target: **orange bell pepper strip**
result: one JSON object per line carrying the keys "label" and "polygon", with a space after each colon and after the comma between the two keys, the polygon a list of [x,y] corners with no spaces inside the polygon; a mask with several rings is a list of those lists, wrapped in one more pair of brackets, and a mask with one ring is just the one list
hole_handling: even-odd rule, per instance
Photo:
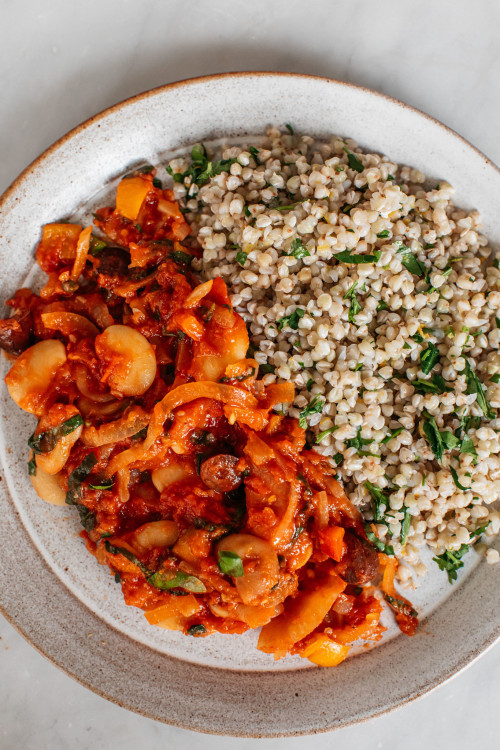
{"label": "orange bell pepper strip", "polygon": [[88,227],[79,234],[76,249],[76,255],[70,277],[72,281],[77,281],[84,269],[89,250],[92,231],[92,227]]}
{"label": "orange bell pepper strip", "polygon": [[410,601],[400,595],[395,588],[394,583],[394,578],[399,564],[395,558],[391,558],[384,554],[379,554],[380,566],[384,569],[381,587],[386,601],[394,612],[396,620],[401,631],[408,635],[414,635],[418,624],[418,613],[414,609]]}
{"label": "orange bell pepper strip", "polygon": [[273,653],[275,660],[283,657],[290,651],[294,644],[299,642],[319,626],[339,595],[343,592],[347,584],[332,571],[312,583],[308,588],[298,592],[296,597],[286,601],[284,612],[262,628],[258,643],[257,648],[265,653]]}
{"label": "orange bell pepper strip", "polygon": [[308,659],[313,663],[319,666],[326,667],[331,667],[336,666],[344,660],[349,652],[350,646],[345,644],[341,644],[329,638],[323,634],[317,634],[312,639],[300,652],[300,656]]}
{"label": "orange bell pepper strip", "polygon": [[141,176],[125,178],[118,184],[116,198],[116,209],[120,215],[132,221],[136,221],[140,212],[142,206],[147,196],[153,190],[152,181]]}

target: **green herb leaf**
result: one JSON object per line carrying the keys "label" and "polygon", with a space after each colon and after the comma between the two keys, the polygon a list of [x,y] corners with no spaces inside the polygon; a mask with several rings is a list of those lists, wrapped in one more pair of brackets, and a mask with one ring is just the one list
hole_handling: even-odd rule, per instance
{"label": "green herb leaf", "polygon": [[316,437],[316,444],[318,444],[326,437],[334,432],[338,429],[338,426],[333,425],[335,426],[330,427],[319,433]]}
{"label": "green herb leaf", "polygon": [[191,636],[198,636],[203,634],[207,632],[205,627],[204,625],[200,623],[201,624],[196,624],[189,627],[187,631],[187,634]]}
{"label": "green herb leaf", "polygon": [[148,576],[146,581],[151,585],[162,590],[168,590],[176,588],[180,588],[191,593],[206,593],[206,588],[203,582],[195,576],[189,575],[182,571],[177,571],[173,577],[170,577],[170,573],[159,571]]}
{"label": "green herb leaf", "polygon": [[423,426],[423,429],[426,439],[432,450],[437,461],[442,459],[444,448],[440,432],[438,428],[434,417],[426,416]]}
{"label": "green herb leaf", "polygon": [[89,252],[94,257],[98,255],[108,244],[104,241],[99,239],[93,235],[92,235],[90,239]]}
{"label": "green herb leaf", "polygon": [[304,257],[309,257],[310,253],[299,238],[295,238],[292,242],[290,248],[290,253],[283,253],[284,255],[291,256],[295,257],[296,259],[300,259]]}
{"label": "green herb leaf", "polygon": [[203,144],[196,144],[191,151],[191,166],[183,173],[174,173],[170,165],[167,168],[167,172],[172,175],[175,182],[182,183],[189,179],[191,183],[200,186],[204,185],[212,177],[225,171],[229,171],[231,165],[237,161],[236,159],[226,159],[215,162],[209,161],[206,149]]}
{"label": "green herb leaf", "polygon": [[477,394],[476,400],[483,413],[487,419],[491,420],[496,418],[496,411],[491,406],[486,397],[484,388],[476,374],[472,369],[468,360],[466,360],[465,374],[466,378],[466,394]]}
{"label": "green herb leaf", "polygon": [[453,551],[448,550],[442,554],[432,558],[437,564],[440,569],[447,572],[449,582],[452,583],[457,579],[457,571],[464,566],[464,564],[461,559],[469,550],[469,544],[462,544],[459,550]]}
{"label": "green herb leaf", "polygon": [[376,310],[378,312],[384,310],[389,309],[389,305],[384,301],[382,300],[381,299],[377,305]]}
{"label": "green herb leaf", "polygon": [[33,434],[28,441],[28,446],[32,449],[35,454],[47,453],[51,451],[55,448],[58,441],[63,437],[69,434],[83,424],[83,419],[79,413],[72,417],[61,424],[37,435]]}
{"label": "green herb leaf", "polygon": [[89,487],[96,490],[107,490],[112,489],[114,483],[113,479],[110,479],[109,481],[99,485],[94,485],[89,483]]}
{"label": "green herb leaf", "polygon": [[425,275],[426,271],[426,267],[424,263],[418,260],[418,259],[410,249],[409,247],[402,245],[398,248],[397,252],[402,255],[402,262],[409,272],[413,274],[421,277]]}
{"label": "green herb leaf", "polygon": [[482,526],[478,527],[475,531],[470,532],[470,536],[472,537],[476,537],[475,541],[485,532],[486,528],[490,525],[491,521],[489,520],[487,523]]}
{"label": "green herb leaf", "polygon": [[376,251],[372,254],[353,254],[350,250],[346,250],[341,252],[333,255],[339,261],[347,264],[351,263],[352,264],[375,263],[379,261],[381,256],[381,251]]}
{"label": "green herb leaf", "polygon": [[344,150],[348,157],[348,161],[349,167],[359,173],[363,172],[364,168],[360,160],[344,145]]}
{"label": "green herb leaf", "polygon": [[[81,495],[81,487],[82,483],[91,472],[94,466],[97,462],[97,459],[94,453],[89,453],[83,460],[70,474],[68,478],[68,489],[65,500],[66,504],[78,506],[77,500]],[[80,513],[86,514],[91,512],[84,506],[80,506],[84,509]]]}
{"label": "green herb leaf", "polygon": [[441,431],[440,434],[443,445],[446,449],[452,450],[457,448],[460,444],[460,440],[450,431]]}
{"label": "green herb leaf", "polygon": [[406,543],[411,524],[412,517],[409,510],[410,509],[403,505],[404,515],[403,521],[401,527],[400,542],[403,547]]}
{"label": "green herb leaf", "polygon": [[132,552],[125,548],[112,545],[106,540],[105,543],[105,550],[111,554],[116,555],[120,554],[134,564],[143,574],[147,579],[153,575],[151,570],[140,561]]}
{"label": "green herb leaf", "polygon": [[372,508],[375,521],[380,522],[386,520],[384,515],[385,511],[389,509],[390,505],[389,499],[385,492],[380,488],[368,481],[363,484],[369,492],[372,498]]}
{"label": "green herb leaf", "polygon": [[346,293],[343,298],[346,299],[350,299],[350,306],[348,314],[348,321],[355,324],[355,316],[363,309],[357,297],[355,290],[357,286],[358,282],[356,281],[350,288]]}
{"label": "green herb leaf", "polygon": [[359,452],[364,445],[372,444],[373,440],[372,438],[366,439],[361,437],[361,428],[358,428],[357,432],[356,437],[348,439],[346,442],[346,447],[354,447]]}
{"label": "green herb leaf", "polygon": [[298,526],[295,530],[291,540],[292,543],[296,541],[302,532],[304,531],[305,527],[301,526]]}
{"label": "green herb leaf", "polygon": [[428,346],[421,354],[420,359],[421,369],[424,374],[429,374],[431,371],[439,361],[440,356],[438,348],[431,342],[429,342]]}
{"label": "green herb leaf", "polygon": [[466,453],[473,455],[477,460],[477,451],[471,438],[466,435],[463,439],[460,448],[460,453],[463,454],[468,454]]}
{"label": "green herb leaf", "polygon": [[236,261],[239,265],[243,267],[245,264],[247,260],[248,254],[245,252],[241,250],[237,252],[236,257]]}
{"label": "green herb leaf", "polygon": [[490,381],[496,384],[500,383],[500,373],[496,373],[498,374],[495,374],[490,377]]}
{"label": "green herb leaf", "polygon": [[293,210],[294,208],[307,200],[306,197],[291,204],[281,205],[277,202],[277,198],[275,203],[273,202],[269,204],[269,208],[279,211],[284,211]]}
{"label": "green herb leaf", "polygon": [[377,238],[388,238],[390,235],[389,229],[388,231],[387,229],[382,231],[381,232],[376,234]]}
{"label": "green herb leaf", "polygon": [[182,265],[191,265],[193,260],[193,256],[189,254],[179,250],[174,250],[169,253],[168,257],[172,259],[173,261]]}
{"label": "green herb leaf", "polygon": [[314,398],[312,402],[300,412],[299,419],[299,426],[304,429],[308,428],[307,427],[307,417],[313,414],[321,413],[324,405],[324,402],[319,395]]}
{"label": "green herb leaf", "polygon": [[402,426],[391,431],[389,435],[388,435],[380,441],[382,444],[386,444],[392,439],[401,433],[405,428]]}
{"label": "green herb leaf", "polygon": [[414,609],[405,601],[401,599],[393,597],[387,594],[384,594],[384,598],[388,603],[391,607],[399,613],[411,617],[418,617],[418,612]]}
{"label": "green herb leaf", "polygon": [[249,151],[252,156],[254,159],[257,165],[260,165],[259,152],[257,148],[253,146],[250,146]]}
{"label": "green herb leaf", "polygon": [[463,491],[467,491],[471,490],[471,487],[466,487],[460,483],[457,472],[454,468],[450,466],[449,468],[453,478],[453,480],[457,488]]}
{"label": "green herb leaf", "polygon": [[411,381],[411,385],[415,388],[416,392],[421,394],[432,393],[442,394],[446,392],[450,392],[453,388],[448,387],[441,375],[434,374],[431,380],[418,379]]}
{"label": "green herb leaf", "polygon": [[227,550],[221,551],[218,552],[218,566],[222,573],[235,577],[240,577],[244,575],[244,569],[242,559],[237,553]]}
{"label": "green herb leaf", "polygon": [[302,308],[298,308],[290,315],[284,317],[277,321],[277,326],[279,331],[283,330],[284,326],[289,326],[293,331],[298,329],[299,320],[306,314],[306,310]]}
{"label": "green herb leaf", "polygon": [[30,460],[29,459],[28,466],[28,472],[30,476],[35,476],[36,474],[36,463],[34,454]]}
{"label": "green herb leaf", "polygon": [[310,392],[312,388],[314,382],[312,378],[309,378],[306,385],[306,389]]}
{"label": "green herb leaf", "polygon": [[383,541],[378,538],[372,530],[370,524],[366,522],[365,527],[365,531],[367,539],[380,551],[390,556],[394,556],[394,548],[390,545],[386,545]]}
{"label": "green herb leaf", "polygon": [[287,123],[286,122],[285,126],[291,135],[295,135],[294,130],[291,124]]}
{"label": "green herb leaf", "polygon": [[275,370],[275,366],[271,364],[265,363],[266,364],[261,364],[259,365],[259,369],[262,374],[274,374]]}

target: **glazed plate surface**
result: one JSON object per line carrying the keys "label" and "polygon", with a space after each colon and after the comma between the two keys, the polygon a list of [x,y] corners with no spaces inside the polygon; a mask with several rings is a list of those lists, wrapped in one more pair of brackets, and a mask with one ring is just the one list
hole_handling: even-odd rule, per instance
{"label": "glazed plate surface", "polygon": [[[0,488],[0,607],[30,642],[56,664],[92,690],[121,705],[161,721],[199,731],[242,736],[274,736],[312,733],[344,726],[390,710],[429,691],[466,666],[496,641],[500,630],[500,566],[487,566],[473,551],[453,588],[432,562],[430,575],[410,598],[424,617],[420,631],[411,640],[390,628],[380,645],[361,649],[337,669],[319,669],[294,656],[277,662],[255,650],[256,633],[195,639],[149,626],[141,611],[126,606],[112,577],[85,551],[76,514],[71,509],[48,506],[35,495],[27,474],[27,441],[35,422],[10,401],[2,382],[0,402],[0,446],[2,465]],[[483,216],[483,231],[496,246],[500,244],[497,197],[500,193],[500,172],[488,159],[452,131],[414,109],[370,91],[331,80],[288,74],[248,73],[194,79],[153,90],[103,112],[64,137],[25,170],[0,201],[0,298],[3,303],[20,285],[38,284],[33,255],[43,223],[85,216],[97,205],[104,205],[119,176],[145,162],[164,165],[171,154],[198,141],[227,140],[260,134],[269,125],[293,124],[296,132],[322,136],[338,134],[356,139],[363,148],[387,154],[393,161],[417,167],[431,178],[446,179],[456,187],[455,204],[468,209],[477,208]]]}

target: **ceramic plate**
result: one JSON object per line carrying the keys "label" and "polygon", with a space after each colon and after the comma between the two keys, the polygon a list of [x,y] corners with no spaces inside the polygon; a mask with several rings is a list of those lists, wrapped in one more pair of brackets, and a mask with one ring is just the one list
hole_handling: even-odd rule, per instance
{"label": "ceramic plate", "polygon": [[[0,484],[0,602],[5,614],[30,642],[63,670],[97,693],[125,707],[167,723],[206,732],[246,736],[275,736],[317,732],[339,727],[386,712],[429,691],[469,664],[498,638],[500,566],[488,566],[472,552],[454,587],[436,567],[411,599],[425,617],[420,630],[412,640],[391,630],[381,644],[352,656],[337,669],[321,669],[293,656],[277,663],[255,650],[256,634],[195,639],[148,626],[141,611],[126,606],[112,577],[87,553],[79,536],[79,522],[70,509],[48,506],[36,497],[28,478],[26,440],[33,428],[33,419],[16,408],[2,388],[0,434],[3,471]],[[482,212],[485,232],[493,242],[500,242],[497,197],[500,193],[500,172],[488,159],[448,128],[417,111],[374,92],[335,81],[306,76],[270,73],[247,73],[208,77],[172,84],[135,97],[96,116],[65,136],[35,161],[8,190],[0,204],[0,239],[1,297],[4,301],[19,286],[38,282],[32,256],[43,224],[81,215],[103,200],[121,174],[144,162],[163,165],[170,154],[194,142],[262,133],[266,126],[293,123],[296,131],[317,135],[341,134],[355,139],[366,149],[385,153],[395,161],[415,166],[436,180],[447,178],[456,188],[455,204]]]}

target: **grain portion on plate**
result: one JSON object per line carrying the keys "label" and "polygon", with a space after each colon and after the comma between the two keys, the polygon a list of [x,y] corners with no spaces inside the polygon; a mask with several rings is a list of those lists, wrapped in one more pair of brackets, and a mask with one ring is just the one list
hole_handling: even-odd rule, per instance
{"label": "grain portion on plate", "polygon": [[[362,152],[352,140],[335,137],[322,142],[289,132],[274,129],[245,145],[226,146],[214,158],[231,161],[210,163],[200,147],[194,152],[200,169],[194,173],[190,159],[176,159],[168,166],[175,179],[175,192],[204,251],[201,268],[208,279],[220,274],[229,285],[233,306],[245,318],[266,383],[290,379],[296,386],[296,399],[289,413],[308,425],[317,450],[335,461],[339,477],[351,501],[364,508],[367,519],[374,518],[377,537],[401,559],[399,578],[409,584],[427,571],[419,552],[426,543],[437,556],[437,561],[452,581],[470,544],[499,533],[500,515],[493,505],[500,496],[500,450],[498,409],[500,405],[500,270],[485,237],[480,234],[480,216],[452,205],[453,188],[444,181],[429,187],[422,173],[376,154]],[[498,562],[498,552],[482,548],[489,563]]]}

